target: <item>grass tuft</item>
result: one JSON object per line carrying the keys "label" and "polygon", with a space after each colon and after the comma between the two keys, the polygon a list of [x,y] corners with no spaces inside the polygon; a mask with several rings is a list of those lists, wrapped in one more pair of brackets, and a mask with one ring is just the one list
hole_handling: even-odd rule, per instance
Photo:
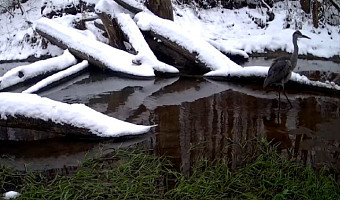
{"label": "grass tuft", "polygon": [[292,160],[288,160],[280,156],[276,151],[276,147],[262,141],[258,146],[260,154],[255,161],[235,171],[231,171],[227,162],[223,159],[218,159],[214,162],[204,161],[199,162],[195,167],[191,176],[187,180],[182,176],[178,178],[179,182],[175,188],[167,193],[168,199],[340,199],[340,188],[333,177],[327,174],[325,169],[317,173],[312,168],[306,167]]}

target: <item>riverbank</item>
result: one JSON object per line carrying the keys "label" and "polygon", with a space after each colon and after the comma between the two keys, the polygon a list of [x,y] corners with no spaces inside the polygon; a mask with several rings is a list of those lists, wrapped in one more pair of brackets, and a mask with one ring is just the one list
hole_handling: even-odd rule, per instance
{"label": "riverbank", "polygon": [[137,147],[123,150],[118,149],[113,153],[86,159],[75,171],[64,175],[56,174],[52,175],[41,172],[30,171],[22,172],[0,166],[0,194],[13,189],[21,194],[20,199],[152,199],[255,199],[340,199],[340,186],[335,182],[336,174],[327,169],[316,170],[305,166],[292,159],[284,158],[277,153],[277,146],[262,140],[256,142],[256,148],[252,155],[242,155],[245,160],[252,160],[235,170],[231,170],[230,164],[226,158],[218,158],[214,160],[202,159],[191,169],[191,174],[187,176],[176,170],[166,157],[153,156],[150,150],[141,150]]}

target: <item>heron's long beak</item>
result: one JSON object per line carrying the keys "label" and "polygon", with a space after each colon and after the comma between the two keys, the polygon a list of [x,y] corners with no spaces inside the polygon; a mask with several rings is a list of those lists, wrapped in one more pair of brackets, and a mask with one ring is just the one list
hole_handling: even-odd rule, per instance
{"label": "heron's long beak", "polygon": [[312,39],[311,38],[305,35],[301,35],[302,38]]}

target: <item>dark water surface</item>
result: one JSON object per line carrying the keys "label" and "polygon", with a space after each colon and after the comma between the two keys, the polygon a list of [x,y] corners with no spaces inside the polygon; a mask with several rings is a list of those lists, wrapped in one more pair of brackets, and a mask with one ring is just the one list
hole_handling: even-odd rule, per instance
{"label": "dark water surface", "polygon": [[[340,169],[340,97],[319,93],[287,91],[289,98],[293,105],[292,109],[288,110],[289,106],[285,99],[281,105],[281,111],[278,116],[277,92],[263,90],[261,84],[255,85],[212,81],[202,78],[178,78],[147,80],[134,80],[115,77],[91,71],[57,87],[42,93],[40,95],[56,100],[69,103],[83,103],[96,110],[116,118],[137,124],[151,125],[159,124],[151,133],[133,138],[101,141],[57,136],[48,133],[9,128],[0,128],[0,162],[21,169],[27,167],[33,169],[45,169],[64,168],[70,166],[76,166],[86,155],[90,156],[101,151],[109,151],[120,146],[124,147],[134,144],[139,144],[144,147],[154,149],[155,154],[169,156],[178,169],[188,174],[191,166],[200,158],[206,157],[211,159],[226,156],[230,159],[233,167],[237,167],[242,161],[240,155],[244,148],[236,148],[229,145],[231,141],[238,144],[246,145],[246,141],[256,138],[266,137],[270,140],[281,143],[280,147],[283,154],[289,154],[309,165],[317,167],[325,165]],[[266,60],[253,60],[253,65],[266,65]],[[327,66],[328,62],[318,61],[317,66],[322,67]]]}

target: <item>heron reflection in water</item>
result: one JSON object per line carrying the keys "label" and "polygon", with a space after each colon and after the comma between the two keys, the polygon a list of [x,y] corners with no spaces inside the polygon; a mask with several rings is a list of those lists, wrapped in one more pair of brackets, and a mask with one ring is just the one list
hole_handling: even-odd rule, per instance
{"label": "heron reflection in water", "polygon": [[298,38],[305,38],[310,39],[308,36],[304,35],[299,31],[295,31],[292,36],[293,40],[294,49],[293,53],[290,58],[288,57],[280,57],[274,60],[270,67],[268,71],[268,74],[264,81],[263,87],[272,86],[279,87],[278,91],[279,93],[279,111],[280,109],[280,89],[282,89],[282,92],[285,96],[290,105],[290,108],[292,108],[292,105],[286,94],[284,90],[284,84],[290,79],[292,72],[296,66],[297,65],[298,55],[298,47],[297,42]]}

